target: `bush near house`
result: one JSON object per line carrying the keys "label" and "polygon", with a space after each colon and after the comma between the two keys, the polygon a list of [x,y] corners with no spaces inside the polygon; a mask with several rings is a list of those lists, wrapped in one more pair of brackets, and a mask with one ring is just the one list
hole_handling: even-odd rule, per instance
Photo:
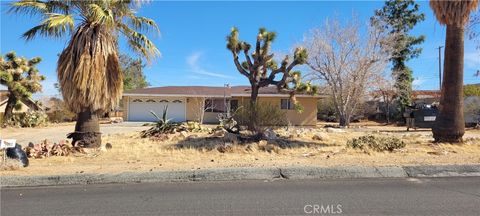
{"label": "bush near house", "polygon": [[252,131],[263,133],[268,127],[273,126],[283,126],[288,124],[288,122],[285,111],[280,109],[279,107],[268,103],[257,102],[252,106],[249,102],[244,106],[240,107],[234,114],[234,118],[238,123],[239,125],[246,126],[251,125],[249,121],[256,121],[254,125],[257,125],[257,128],[247,128]]}

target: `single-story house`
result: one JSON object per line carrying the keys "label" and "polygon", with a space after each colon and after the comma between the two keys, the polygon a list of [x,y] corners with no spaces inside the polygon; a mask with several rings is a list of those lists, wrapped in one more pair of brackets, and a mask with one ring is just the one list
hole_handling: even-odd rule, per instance
{"label": "single-story house", "polygon": [[[153,111],[160,116],[163,112],[164,107],[168,105],[167,116],[177,122],[188,121],[199,121],[203,112],[203,123],[218,123],[218,114],[225,113],[229,110],[233,110],[249,102],[250,94],[250,86],[213,87],[207,86],[166,86],[129,90],[125,91],[122,98],[123,110],[123,118],[127,121],[155,121],[155,117],[149,111]],[[266,102],[272,104],[277,104],[279,108],[286,111],[287,119],[292,125],[316,126],[317,108],[317,100],[322,96],[303,94],[296,94],[297,101],[303,106],[304,110],[300,113],[296,111],[287,94],[279,93],[274,86],[260,88],[258,99],[259,103]]]}

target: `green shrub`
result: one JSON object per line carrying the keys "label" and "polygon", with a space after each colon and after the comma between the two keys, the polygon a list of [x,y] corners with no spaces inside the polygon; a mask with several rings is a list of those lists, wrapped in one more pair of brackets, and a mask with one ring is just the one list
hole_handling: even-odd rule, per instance
{"label": "green shrub", "polygon": [[366,150],[371,149],[381,152],[384,151],[392,151],[396,149],[404,148],[406,145],[404,142],[399,139],[395,137],[382,137],[371,135],[366,135],[357,138],[353,138],[353,139],[347,141],[347,147],[358,149]]}
{"label": "green shrub", "polygon": [[272,126],[283,126],[288,124],[288,121],[286,117],[286,113],[283,109],[282,111],[279,106],[276,106],[269,103],[265,103],[257,102],[253,106],[248,103],[245,106],[241,107],[235,112],[234,117],[240,126],[247,126],[249,130],[257,132],[263,132],[267,127]]}

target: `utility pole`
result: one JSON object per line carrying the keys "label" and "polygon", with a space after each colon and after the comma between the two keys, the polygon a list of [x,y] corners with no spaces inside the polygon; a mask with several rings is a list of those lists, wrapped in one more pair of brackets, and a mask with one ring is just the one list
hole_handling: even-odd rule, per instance
{"label": "utility pole", "polygon": [[440,46],[436,49],[438,49],[438,53],[439,57],[438,56],[439,63],[438,61],[439,67],[439,89],[441,92],[442,88],[442,74],[441,69],[442,71],[441,62],[441,50],[443,47],[444,46]]}

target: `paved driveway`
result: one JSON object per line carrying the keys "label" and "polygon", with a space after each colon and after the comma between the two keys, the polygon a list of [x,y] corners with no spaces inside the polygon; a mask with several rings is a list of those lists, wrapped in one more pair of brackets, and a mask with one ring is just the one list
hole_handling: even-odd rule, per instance
{"label": "paved driveway", "polygon": [[[24,146],[31,142],[37,143],[45,139],[54,142],[58,142],[59,140],[66,139],[66,134],[73,132],[75,125],[74,123],[70,123],[66,124],[54,125],[50,126],[41,128],[4,128],[0,129],[0,139],[16,139],[18,143]],[[111,124],[100,124],[100,130],[103,135],[110,134],[124,133],[133,132],[138,132],[150,128],[147,126],[141,126],[145,123],[141,122],[123,122],[125,123]]]}

